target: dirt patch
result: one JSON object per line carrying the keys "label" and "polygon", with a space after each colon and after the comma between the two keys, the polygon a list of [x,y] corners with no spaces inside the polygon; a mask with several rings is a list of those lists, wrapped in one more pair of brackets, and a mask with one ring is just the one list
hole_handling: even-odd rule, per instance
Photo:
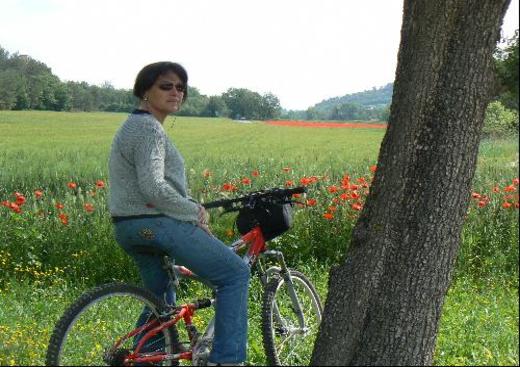
{"label": "dirt patch", "polygon": [[269,125],[282,126],[302,127],[323,128],[364,128],[385,129],[387,126],[387,124],[381,123],[350,123],[328,122],[300,121],[279,120],[269,120],[264,122]]}

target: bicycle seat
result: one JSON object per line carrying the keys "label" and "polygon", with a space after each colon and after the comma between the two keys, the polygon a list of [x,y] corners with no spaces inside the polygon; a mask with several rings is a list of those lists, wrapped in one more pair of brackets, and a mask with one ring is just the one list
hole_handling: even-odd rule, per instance
{"label": "bicycle seat", "polygon": [[161,257],[168,256],[169,258],[169,254],[165,251],[159,248],[155,247],[138,245],[136,246],[132,246],[132,249],[136,251],[138,254],[145,255],[159,256]]}

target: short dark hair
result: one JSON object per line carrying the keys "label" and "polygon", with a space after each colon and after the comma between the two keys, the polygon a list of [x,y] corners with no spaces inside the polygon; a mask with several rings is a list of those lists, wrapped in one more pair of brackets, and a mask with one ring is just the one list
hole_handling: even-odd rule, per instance
{"label": "short dark hair", "polygon": [[145,92],[149,90],[160,76],[172,72],[176,74],[181,80],[185,86],[185,90],[183,96],[183,101],[184,103],[188,95],[188,76],[186,70],[180,64],[166,61],[149,64],[141,69],[136,78],[133,90],[133,95],[140,99],[143,99]]}

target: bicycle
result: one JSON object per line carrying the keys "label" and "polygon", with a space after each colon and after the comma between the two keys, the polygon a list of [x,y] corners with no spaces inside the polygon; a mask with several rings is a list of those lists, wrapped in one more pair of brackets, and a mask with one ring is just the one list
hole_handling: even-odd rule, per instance
{"label": "bicycle", "polygon": [[[212,297],[201,299],[178,306],[169,305],[144,288],[122,283],[109,283],[88,291],[71,304],[57,323],[50,339],[46,357],[46,365],[86,365],[92,363],[96,365],[151,365],[174,365],[182,361],[191,361],[192,365],[206,365],[211,346],[214,329],[212,319],[202,334],[196,326],[195,314],[199,310],[212,307],[215,299],[214,291]],[[266,242],[288,230],[292,221],[292,195],[305,192],[304,187],[289,189],[276,188],[253,192],[237,198],[220,200],[204,204],[206,209],[222,207],[225,213],[238,211],[236,222],[241,237],[229,246],[236,252],[246,249],[242,259],[256,270],[263,288],[262,317],[263,346],[269,365],[307,365],[310,361],[313,346],[322,316],[322,304],[313,283],[301,272],[288,268],[282,252],[267,249]],[[179,287],[179,278],[190,278],[212,286],[185,267],[176,265],[164,252],[142,248],[142,252],[161,256],[172,286]],[[179,326],[182,322],[188,339],[185,343],[179,341]],[[267,267],[264,261],[267,256],[278,264]]]}

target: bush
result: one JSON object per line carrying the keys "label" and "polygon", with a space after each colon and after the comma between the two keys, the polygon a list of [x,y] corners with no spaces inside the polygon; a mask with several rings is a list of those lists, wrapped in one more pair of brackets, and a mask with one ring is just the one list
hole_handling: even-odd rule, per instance
{"label": "bush", "polygon": [[485,117],[483,131],[483,137],[500,137],[509,136],[514,134],[518,134],[519,128],[519,119],[518,112],[514,110],[508,109],[499,101],[493,101],[488,105]]}

